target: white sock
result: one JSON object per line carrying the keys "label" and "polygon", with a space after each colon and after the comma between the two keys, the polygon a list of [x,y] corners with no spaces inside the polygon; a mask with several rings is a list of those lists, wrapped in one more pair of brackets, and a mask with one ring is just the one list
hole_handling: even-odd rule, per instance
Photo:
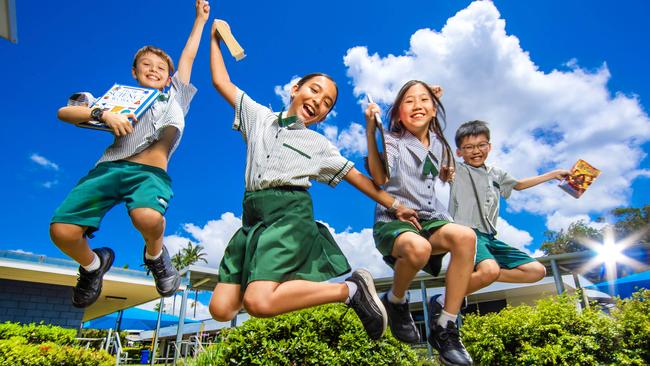
{"label": "white sock", "polygon": [[387,295],[388,301],[394,304],[402,304],[406,303],[406,296],[400,298],[395,295],[392,288],[391,289]]}
{"label": "white sock", "polygon": [[349,304],[350,301],[352,297],[353,297],[357,290],[357,284],[353,282],[349,281],[345,281],[344,284],[347,285],[348,289],[348,297],[345,302],[345,304]]}
{"label": "white sock", "polygon": [[88,272],[92,272],[98,269],[100,269],[99,268],[101,264],[100,258],[98,256],[94,251],[93,254],[93,260],[90,264],[86,266],[82,266],[82,268]]}
{"label": "white sock", "polygon": [[445,329],[448,321],[453,321],[451,322],[455,323],[457,318],[457,314],[451,314],[447,312],[443,309],[441,314],[439,318],[438,317],[437,325],[439,325]]}
{"label": "white sock", "polygon": [[161,250],[158,254],[153,256],[148,254],[148,253],[145,249],[145,258],[148,260],[155,260],[159,258],[162,254],[162,248]]}
{"label": "white sock", "polygon": [[444,307],[445,295],[445,293],[442,293],[441,295],[436,298],[436,300],[440,305]]}

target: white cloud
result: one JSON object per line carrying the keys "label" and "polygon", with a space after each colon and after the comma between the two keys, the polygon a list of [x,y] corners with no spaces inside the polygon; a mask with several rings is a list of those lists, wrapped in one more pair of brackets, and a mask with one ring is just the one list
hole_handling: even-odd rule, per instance
{"label": "white cloud", "polygon": [[[218,267],[226,247],[230,239],[237,229],[241,228],[241,219],[235,216],[230,211],[222,214],[220,218],[216,220],[210,220],[202,227],[192,223],[184,224],[182,227],[184,232],[164,237],[165,244],[169,251],[171,256],[187,245],[188,241],[202,246],[206,252],[207,266]],[[201,261],[200,265],[205,265]]]}
{"label": "white cloud", "polygon": [[367,153],[367,144],[365,127],[357,123],[352,122],[349,127],[343,130],[339,133],[338,127],[334,125],[326,123],[322,123],[319,128],[320,128],[323,134],[327,138],[345,155],[352,155],[365,156]]}
{"label": "white cloud", "polygon": [[45,188],[51,188],[59,183],[56,179],[51,181],[47,181],[41,184]]}
{"label": "white cloud", "polygon": [[13,249],[15,250],[10,250],[8,251],[13,252],[21,254],[27,254],[31,255],[35,254],[33,252],[27,251],[20,249]]}
{"label": "white cloud", "polygon": [[300,79],[300,76],[293,76],[291,80],[287,83],[281,86],[277,84],[274,88],[275,94],[279,96],[281,99],[285,108],[289,106],[291,98],[291,87],[297,83]]}
{"label": "white cloud", "polygon": [[648,176],[648,172],[638,168],[646,154],[641,145],[650,139],[650,121],[637,96],[608,90],[607,84],[611,76],[606,64],[590,71],[579,66],[577,60],[571,60],[560,69],[544,72],[533,62],[530,54],[521,48],[518,38],[505,32],[505,24],[493,2],[480,1],[472,3],[449,19],[441,31],[421,28],[410,37],[410,48],[401,55],[387,55],[369,54],[367,47],[352,47],[343,58],[357,97],[370,92],[377,102],[390,103],[403,83],[413,78],[442,85],[445,89],[443,100],[448,116],[447,138],[451,138],[459,125],[467,120],[481,119],[491,123],[493,150],[488,161],[505,169],[518,178],[532,176],[557,168],[570,168],[580,157],[602,170],[602,174],[578,201],[549,183],[521,192],[515,192],[509,201],[509,211],[521,211],[550,216],[548,228],[561,226],[558,222],[627,205],[631,194],[630,186],[634,178]]}
{"label": "white cloud", "polygon": [[[195,302],[194,299],[194,291],[188,293],[188,297],[186,305],[186,311],[185,313],[187,318],[200,319],[200,320],[212,318],[209,312],[208,306],[198,301],[196,303],[196,316],[193,315],[195,314],[194,307]],[[183,295],[177,294],[172,297],[164,299],[163,313],[168,314],[172,314],[178,316],[180,315],[180,309]],[[138,308],[151,311],[155,311],[155,308],[161,300],[157,299],[136,307]]]}
{"label": "white cloud", "polygon": [[59,170],[59,165],[36,153],[34,153],[30,156],[30,160],[43,167],[57,171]]}
{"label": "white cloud", "polygon": [[496,227],[498,234],[498,239],[513,247],[514,247],[530,255],[534,253],[529,249],[527,248],[532,242],[533,239],[529,232],[517,228],[508,223],[504,218],[498,218]]}

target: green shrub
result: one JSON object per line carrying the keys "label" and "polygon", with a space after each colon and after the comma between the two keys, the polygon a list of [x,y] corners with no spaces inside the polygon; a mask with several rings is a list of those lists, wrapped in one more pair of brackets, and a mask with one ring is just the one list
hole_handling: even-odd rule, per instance
{"label": "green shrub", "polygon": [[399,365],[413,365],[418,363],[417,355],[409,347],[388,335],[377,341],[370,340],[357,317],[352,311],[346,313],[346,307],[339,305],[326,305],[319,307],[295,312],[268,319],[252,318],[236,328],[223,330],[221,342],[210,347],[189,364],[193,366],[244,365]]}
{"label": "green shrub", "polygon": [[[581,311],[576,308],[576,297],[560,296],[541,300],[533,307],[525,305],[504,308],[501,312],[484,315],[468,315],[461,330],[464,343],[477,364],[485,365],[645,365],[640,351],[629,346],[623,336],[621,322],[592,307]],[[637,301],[632,305],[625,305],[629,308],[635,308],[632,312],[624,306],[620,317],[634,321],[643,316],[636,312],[637,305],[647,309],[647,302],[641,305]],[[640,345],[648,342],[646,324],[645,338],[632,338]],[[647,323],[648,316],[646,311],[644,319]],[[632,332],[639,334],[634,328]]]}
{"label": "green shrub", "polygon": [[62,345],[71,345],[76,343],[75,339],[76,333],[76,329],[68,329],[57,326],[43,324],[42,322],[38,324],[33,323],[25,324],[6,322],[1,324],[0,325],[0,339],[9,339],[13,337],[22,337],[26,339],[28,343],[35,343],[51,342]]}
{"label": "green shrub", "polygon": [[645,364],[650,364],[650,289],[643,289],[633,294],[631,298],[617,301],[616,309],[612,311],[612,317],[619,322],[620,336],[626,346],[622,351],[626,356],[637,355],[644,360]]}
{"label": "green shrub", "polygon": [[47,342],[39,344],[30,344],[26,338],[17,336],[8,339],[0,340],[0,366],[109,366],[115,364],[115,359],[104,351],[89,350],[79,347],[58,344],[51,342]]}

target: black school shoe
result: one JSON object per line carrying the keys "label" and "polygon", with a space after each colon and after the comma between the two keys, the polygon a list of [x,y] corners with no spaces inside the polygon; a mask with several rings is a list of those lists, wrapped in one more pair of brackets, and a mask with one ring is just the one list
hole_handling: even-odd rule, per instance
{"label": "black school shoe", "polygon": [[83,308],[90,306],[96,301],[100,294],[102,289],[103,276],[111,267],[113,263],[115,255],[112,249],[104,247],[92,250],[98,255],[100,262],[100,266],[97,270],[90,272],[86,271],[83,267],[79,266],[79,273],[76,286],[73,289],[72,303],[74,307]]}
{"label": "black school shoe", "polygon": [[376,292],[372,276],[367,270],[360,269],[353,272],[351,276],[345,280],[357,284],[357,290],[350,300],[348,305],[355,311],[362,323],[369,337],[373,340],[379,340],[385,331],[387,326],[387,316],[386,311]]}
{"label": "black school shoe", "polygon": [[420,340],[420,334],[410,312],[408,299],[404,304],[391,303],[388,299],[388,293],[386,293],[382,296],[381,300],[388,314],[388,320],[392,334],[397,339],[402,342],[409,343],[418,343]]}
{"label": "black school shoe", "polygon": [[[162,253],[156,260],[149,260],[144,257],[144,264],[152,274],[155,280],[156,288],[158,292],[161,296],[168,297],[172,296],[178,289],[180,285],[181,279],[180,275],[177,270],[172,264],[166,247],[163,245]],[[145,254],[146,252],[146,246],[145,248]]]}
{"label": "black school shoe", "polygon": [[431,346],[438,351],[440,361],[443,365],[456,366],[469,366],[473,365],[473,360],[461,342],[459,332],[454,322],[448,320],[446,327],[444,328],[436,324],[435,328],[432,328],[428,341]]}

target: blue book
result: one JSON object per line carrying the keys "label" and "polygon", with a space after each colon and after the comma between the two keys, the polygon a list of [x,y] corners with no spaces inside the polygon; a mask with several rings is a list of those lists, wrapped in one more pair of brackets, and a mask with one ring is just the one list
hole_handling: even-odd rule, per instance
{"label": "blue book", "polygon": [[[133,113],[139,119],[142,114],[155,102],[160,94],[158,90],[154,89],[114,84],[103,96],[93,101],[91,96],[86,93],[79,93],[74,96],[79,95],[79,98],[85,99],[86,103],[91,108],[100,108],[105,111],[109,111],[115,113],[128,114]],[[78,127],[108,131],[112,131],[105,123],[96,121],[90,121],[77,124]],[[79,100],[75,100],[78,102],[84,103]]]}

